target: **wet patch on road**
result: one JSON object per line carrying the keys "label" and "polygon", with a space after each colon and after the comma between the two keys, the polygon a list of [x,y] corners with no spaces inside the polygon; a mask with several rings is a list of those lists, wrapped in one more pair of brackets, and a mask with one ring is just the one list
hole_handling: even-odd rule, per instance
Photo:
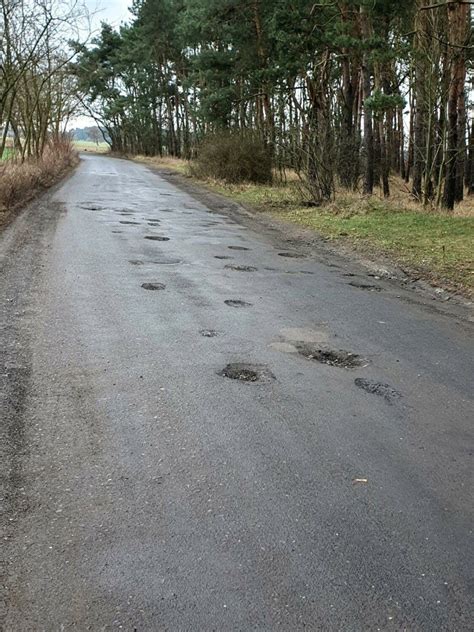
{"label": "wet patch on road", "polygon": [[170,240],[170,238],[161,236],[145,236],[145,239],[155,241],[165,242]]}
{"label": "wet patch on road", "polygon": [[224,301],[226,305],[236,308],[243,308],[250,307],[253,305],[250,303],[246,302],[242,300],[233,299],[229,299]]}
{"label": "wet patch on road", "polygon": [[141,287],[146,290],[153,291],[157,291],[166,289],[166,285],[162,283],[154,282],[156,283],[143,283]]}
{"label": "wet patch on road", "polygon": [[240,246],[228,246],[229,249],[237,251],[249,251],[250,249],[246,247]]}
{"label": "wet patch on road", "polygon": [[218,374],[227,378],[244,382],[255,382],[263,380],[275,379],[275,377],[267,367],[263,365],[243,363],[230,363]]}
{"label": "wet patch on road", "polygon": [[356,354],[342,350],[332,350],[319,347],[313,344],[305,343],[295,343],[295,346],[299,354],[308,359],[331,366],[350,369],[356,368],[362,365],[363,360]]}
{"label": "wet patch on road", "polygon": [[225,265],[225,269],[226,269],[243,272],[253,272],[257,271],[257,268],[252,266],[237,265],[227,264],[229,265]]}
{"label": "wet patch on road", "polygon": [[401,393],[389,385],[385,383],[380,382],[363,378],[356,378],[354,382],[357,387],[368,393],[377,395],[384,398],[390,404],[394,401],[399,399],[402,397]]}

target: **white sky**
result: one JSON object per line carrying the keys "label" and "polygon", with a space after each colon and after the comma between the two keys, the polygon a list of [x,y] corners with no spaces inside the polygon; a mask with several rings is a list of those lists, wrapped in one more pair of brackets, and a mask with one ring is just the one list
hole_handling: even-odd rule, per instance
{"label": "white sky", "polygon": [[100,28],[100,23],[105,20],[114,26],[119,26],[121,22],[129,19],[128,7],[132,5],[132,0],[85,0],[86,5],[93,16],[92,21],[92,26],[94,31]]}
{"label": "white sky", "polygon": [[[91,20],[92,36],[96,35],[99,31],[101,22],[105,21],[117,28],[122,22],[127,21],[131,18],[128,8],[132,4],[132,0],[85,0],[85,3],[91,14]],[[68,128],[93,126],[95,124],[94,120],[87,116],[78,116],[69,121]]]}

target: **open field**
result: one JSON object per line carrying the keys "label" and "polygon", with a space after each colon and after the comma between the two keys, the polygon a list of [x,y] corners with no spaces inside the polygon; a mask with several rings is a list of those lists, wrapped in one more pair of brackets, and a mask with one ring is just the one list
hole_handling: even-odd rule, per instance
{"label": "open field", "polygon": [[[459,205],[454,213],[445,213],[437,210],[425,209],[411,199],[408,186],[398,178],[393,178],[391,182],[392,196],[387,200],[376,194],[367,199],[356,193],[338,192],[337,201],[321,207],[308,207],[304,202],[304,193],[295,177],[290,177],[286,184],[260,185],[228,185],[218,182],[205,181],[205,185],[212,190],[229,197],[257,211],[269,213],[279,218],[316,231],[334,242],[350,246],[370,257],[386,255],[396,264],[429,281],[455,291],[459,291],[471,297],[474,290],[473,253],[474,235],[474,200],[469,198]],[[181,160],[166,158],[138,158],[150,165],[174,170],[182,174],[189,173],[188,162]]]}
{"label": "open field", "polygon": [[108,144],[104,142],[96,143],[92,141],[73,141],[73,145],[78,151],[82,151],[94,153],[106,153],[110,151],[110,148]]}

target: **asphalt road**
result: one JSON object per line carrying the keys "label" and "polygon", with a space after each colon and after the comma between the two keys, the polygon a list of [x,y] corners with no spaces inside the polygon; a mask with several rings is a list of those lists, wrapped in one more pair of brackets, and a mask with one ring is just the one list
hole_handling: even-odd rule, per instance
{"label": "asphalt road", "polygon": [[[400,287],[397,283],[368,276],[359,265],[315,246],[312,250],[274,227],[259,225],[214,196],[200,196],[168,175],[163,177],[136,163],[88,155],[73,176],[56,190],[28,208],[0,237],[2,300],[2,423],[0,440],[3,512],[1,629],[6,631],[147,630],[471,630],[473,623],[472,328],[460,311]],[[254,381],[235,380],[220,373],[231,363],[239,363],[234,374]]]}

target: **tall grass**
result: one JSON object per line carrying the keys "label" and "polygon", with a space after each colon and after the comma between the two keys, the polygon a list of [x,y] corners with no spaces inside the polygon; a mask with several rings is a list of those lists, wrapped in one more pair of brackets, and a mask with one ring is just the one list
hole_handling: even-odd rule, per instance
{"label": "tall grass", "polygon": [[66,137],[48,143],[41,158],[32,158],[22,161],[14,157],[0,162],[0,212],[5,213],[29,200],[38,192],[51,186],[71,167],[77,162],[77,154],[71,142]]}

